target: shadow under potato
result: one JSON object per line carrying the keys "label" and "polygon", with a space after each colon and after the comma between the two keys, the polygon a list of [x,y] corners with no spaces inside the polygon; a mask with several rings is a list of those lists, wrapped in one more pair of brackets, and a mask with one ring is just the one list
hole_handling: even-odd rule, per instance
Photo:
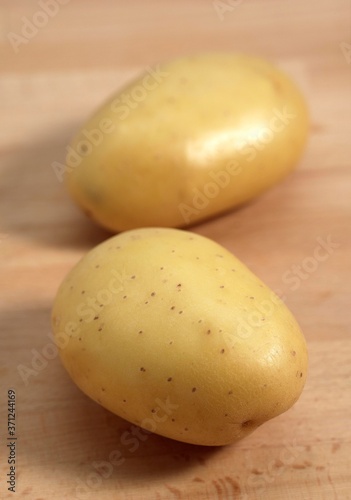
{"label": "shadow under potato", "polygon": [[66,148],[72,135],[77,127],[70,124],[63,130],[58,130],[45,137],[39,142],[12,152],[3,155],[5,166],[2,170],[1,177],[1,185],[0,204],[2,216],[2,222],[1,233],[13,235],[48,246],[59,247],[72,247],[82,249],[90,248],[112,235],[87,218],[72,202],[63,183],[58,178],[52,166],[53,162],[65,163]]}

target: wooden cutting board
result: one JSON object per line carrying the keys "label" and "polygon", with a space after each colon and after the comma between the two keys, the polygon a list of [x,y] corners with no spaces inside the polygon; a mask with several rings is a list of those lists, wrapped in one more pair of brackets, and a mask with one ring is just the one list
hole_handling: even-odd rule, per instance
{"label": "wooden cutting board", "polygon": [[[351,90],[351,3],[345,0],[302,1],[254,0],[231,1],[191,0],[111,1],[53,0],[46,15],[38,1],[17,2],[2,0],[0,7],[0,152],[1,158],[0,191],[1,218],[0,235],[1,280],[0,395],[0,498],[43,499],[82,499],[161,500],[171,499],[306,500],[351,500],[351,306],[351,171],[350,166]],[[240,50],[270,58],[291,74],[301,87],[309,103],[312,121],[310,142],[297,171],[278,186],[244,208],[193,228],[195,232],[211,237],[237,255],[274,290],[280,290],[301,325],[309,344],[310,368],[307,384],[299,401],[290,411],[267,423],[242,442],[221,448],[207,448],[183,444],[153,435],[130,442],[131,425],[98,406],[77,389],[61,366],[50,335],[50,310],[59,283],[80,257],[109,234],[90,223],[73,205],[51,167],[52,161],[63,161],[68,140],[75,128],[108,96],[144,68],[175,56],[206,50]],[[10,388],[16,392],[16,495],[7,490],[9,443],[7,401]],[[326,259],[312,262],[320,244],[329,245]]]}

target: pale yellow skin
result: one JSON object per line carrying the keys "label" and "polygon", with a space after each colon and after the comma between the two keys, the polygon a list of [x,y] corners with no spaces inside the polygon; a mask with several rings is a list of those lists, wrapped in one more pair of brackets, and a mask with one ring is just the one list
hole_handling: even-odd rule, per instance
{"label": "pale yellow skin", "polygon": [[[165,75],[155,80],[144,75],[109,100],[82,128],[72,143],[72,148],[79,155],[74,162],[68,157],[66,173],[67,186],[74,200],[97,222],[113,231],[149,226],[183,227],[214,216],[246,202],[281,180],[294,166],[301,155],[308,134],[308,117],[304,99],[295,84],[283,73],[266,61],[244,55],[222,54],[207,54],[176,60],[161,67]],[[96,141],[97,145],[85,147],[81,141],[86,139],[82,131],[100,129],[105,120],[109,122],[108,132]]]}
{"label": "pale yellow skin", "polygon": [[[68,275],[58,291],[53,310],[53,327],[63,364],[74,381],[86,394],[106,408],[131,422],[173,439],[201,445],[223,445],[244,437],[264,422],[288,410],[298,399],[306,379],[308,359],[305,341],[297,323],[282,301],[226,249],[204,237],[177,229],[149,228],[125,232],[104,242],[89,252]],[[162,409],[160,402],[172,404],[168,412]]]}

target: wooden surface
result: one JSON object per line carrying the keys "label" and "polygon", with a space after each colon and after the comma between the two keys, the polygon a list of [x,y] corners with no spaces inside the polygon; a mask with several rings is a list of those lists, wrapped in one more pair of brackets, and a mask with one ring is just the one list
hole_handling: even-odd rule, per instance
{"label": "wooden surface", "polygon": [[[44,26],[26,43],[21,43],[15,54],[7,34],[21,34],[25,17],[32,19],[40,9],[37,1],[2,0],[0,7],[0,151],[1,157],[0,192],[1,216],[0,239],[1,270],[0,459],[0,498],[43,499],[155,499],[326,500],[351,499],[351,338],[351,261],[351,179],[350,158],[351,66],[347,48],[350,43],[351,3],[343,0],[302,1],[254,0],[234,1],[221,20],[211,0],[95,1],[71,0],[50,19],[36,17]],[[105,98],[145,67],[175,56],[206,50],[241,50],[268,57],[287,70],[300,85],[308,100],[312,117],[311,139],[298,169],[287,180],[245,208],[193,228],[230,249],[275,290],[281,290],[306,335],[310,356],[310,369],[307,384],[299,402],[288,412],[264,425],[244,441],[222,448],[201,448],[151,435],[134,450],[123,442],[122,435],[131,428],[129,423],[109,413],[83,395],[71,382],[53,351],[50,336],[50,310],[59,282],[85,252],[108,236],[76,210],[50,167],[53,161],[63,161],[66,146],[73,131]],[[7,460],[7,389],[15,388],[17,432],[16,495],[6,491]],[[326,259],[314,266],[311,260],[321,240],[330,238],[334,245]],[[313,267],[292,285],[288,278],[297,265]],[[18,367],[34,369],[25,384]],[[111,465],[112,451],[119,449],[123,460]]]}

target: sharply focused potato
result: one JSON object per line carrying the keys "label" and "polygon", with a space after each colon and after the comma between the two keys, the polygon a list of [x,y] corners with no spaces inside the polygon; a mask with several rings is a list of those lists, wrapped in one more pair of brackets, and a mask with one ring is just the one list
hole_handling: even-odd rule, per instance
{"label": "sharply focused potato", "polygon": [[94,220],[113,231],[149,226],[182,227],[215,215],[248,201],[280,180],[293,168],[300,156],[307,137],[308,119],[304,100],[294,83],[283,73],[267,62],[249,56],[225,54],[209,54],[180,59],[148,72],[112,98],[83,126],[68,150],[66,174],[67,186],[73,198]]}
{"label": "sharply focused potato", "polygon": [[125,232],[106,241],[89,252],[69,274],[59,289],[53,309],[53,328],[64,366],[74,381],[86,394],[106,408],[135,424],[164,436],[191,443],[206,445],[222,445],[244,437],[265,421],[286,411],[296,402],[304,386],[307,369],[307,354],[305,340],[295,320],[284,304],[234,256],[215,242],[196,234],[175,229],[151,228]]}

